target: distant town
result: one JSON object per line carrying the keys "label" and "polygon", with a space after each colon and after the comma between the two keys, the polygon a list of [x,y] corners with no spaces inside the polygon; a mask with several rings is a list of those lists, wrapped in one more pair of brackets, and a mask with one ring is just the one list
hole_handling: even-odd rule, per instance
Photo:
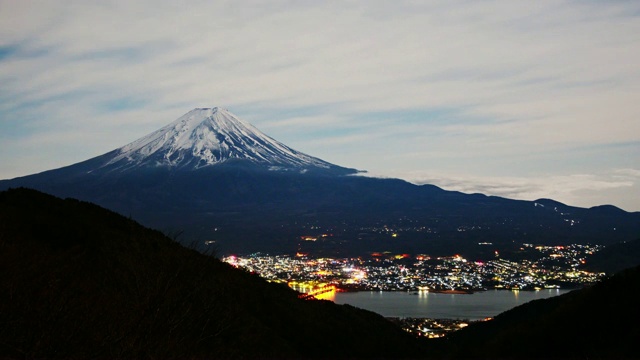
{"label": "distant town", "polygon": [[426,254],[411,255],[407,254],[373,253],[366,256],[354,258],[315,258],[304,254],[272,256],[258,253],[247,256],[227,256],[222,260],[232,265],[258,274],[269,281],[287,283],[292,287],[304,292],[312,288],[329,284],[335,285],[338,291],[420,291],[462,293],[469,293],[491,289],[520,290],[539,290],[547,288],[575,288],[600,281],[606,275],[602,273],[593,273],[581,269],[591,255],[604,247],[600,245],[583,245],[551,246],[523,244],[521,250],[528,253],[530,258],[516,261],[503,258],[496,251],[494,259],[485,262],[471,261],[459,255],[433,258]]}

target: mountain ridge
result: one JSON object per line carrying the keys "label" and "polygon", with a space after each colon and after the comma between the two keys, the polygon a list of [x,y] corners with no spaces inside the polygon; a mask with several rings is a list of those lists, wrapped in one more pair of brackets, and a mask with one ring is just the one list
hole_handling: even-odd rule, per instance
{"label": "mountain ridge", "polygon": [[[16,187],[29,187],[61,197],[70,197],[92,202],[138,220],[144,225],[158,229],[184,231],[184,241],[214,242],[222,252],[294,252],[307,249],[327,248],[356,255],[373,251],[429,252],[468,251],[479,256],[493,256],[493,249],[479,247],[478,243],[492,243],[501,248],[524,243],[559,245],[571,243],[593,243],[608,244],[637,238],[640,231],[640,213],[629,213],[605,207],[587,209],[568,206],[549,199],[529,201],[444,190],[434,185],[415,185],[403,180],[353,176],[358,170],[345,168],[296,151],[262,133],[221,108],[197,108],[162,128],[111,152],[69,166],[19,178],[0,181],[0,190]],[[334,234],[313,244],[300,243],[299,238],[311,230]],[[397,237],[389,237],[393,229]]]}
{"label": "mountain ridge", "polygon": [[181,246],[156,230],[145,228],[132,220],[93,204],[73,199],[61,199],[36,191],[23,188],[0,192],[0,325],[0,359],[44,358],[63,359],[113,358],[119,359],[168,358],[192,359],[303,358],[414,358],[419,355],[420,344],[408,334],[379,315],[368,311],[324,301],[302,301],[296,292],[282,284],[269,283],[258,276],[235,268],[217,259]]}
{"label": "mountain ridge", "polygon": [[180,246],[156,230],[146,229],[132,220],[93,204],[73,199],[61,199],[25,188],[0,192],[0,300],[0,323],[12,326],[0,326],[0,358],[42,358],[78,359],[93,358],[257,358],[324,358],[443,358],[636,358],[635,342],[640,332],[633,322],[639,315],[634,286],[640,282],[640,267],[628,269],[594,286],[547,299],[535,300],[498,315],[491,321],[474,323],[441,339],[415,339],[379,315],[347,305],[339,305],[326,301],[304,301],[292,290],[281,284],[268,283],[256,275],[235,268],[214,258]]}

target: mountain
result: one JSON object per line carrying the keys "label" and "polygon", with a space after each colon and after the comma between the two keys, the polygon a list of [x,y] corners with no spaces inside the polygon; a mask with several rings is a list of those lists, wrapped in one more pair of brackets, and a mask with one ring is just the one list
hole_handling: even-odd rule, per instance
{"label": "mountain", "polygon": [[234,268],[210,256],[182,247],[156,230],[144,228],[132,220],[89,203],[71,199],[64,200],[29,189],[16,189],[0,192],[0,325],[0,359],[47,358],[81,359],[90,358],[279,358],[541,358],[637,358],[636,344],[640,331],[633,322],[640,317],[636,293],[640,278],[640,267],[626,270],[594,286],[548,299],[533,301],[496,316],[492,321],[475,323],[442,339],[418,341],[379,315],[346,305],[337,305],[328,301],[307,301],[298,299],[297,294],[286,286],[266,282],[257,276]]}
{"label": "mountain", "polygon": [[303,173],[308,171],[322,173],[345,174],[356,173],[354,169],[343,168],[297,151],[269,137],[248,123],[236,117],[225,109],[215,107],[213,108],[197,108],[189,112],[170,124],[142,138],[91,161],[93,168],[88,172],[119,172],[136,171],[142,168],[159,168],[186,170],[193,170],[228,163],[243,162],[275,171],[295,171]]}
{"label": "mountain", "polygon": [[587,270],[595,272],[604,272],[608,274],[613,274],[625,269],[640,266],[640,238],[632,241],[626,241],[619,243],[613,244],[598,252],[591,257],[585,266]]}
{"label": "mountain", "polygon": [[[577,243],[609,244],[636,239],[640,233],[640,213],[629,213],[610,206],[587,209],[568,206],[552,200],[520,201],[490,196],[447,191],[432,185],[419,186],[397,179],[381,179],[357,176],[358,170],[338,166],[294,150],[262,133],[254,127],[220,107],[193,110],[166,126],[129,144],[100,156],[69,166],[19,178],[0,181],[0,190],[19,187],[28,187],[61,197],[70,197],[93,202],[169,234],[183,234],[176,239],[185,243],[211,244],[221,252],[308,252],[355,255],[373,251],[392,251],[446,255],[454,252],[477,258],[493,257],[495,252],[519,251],[520,243],[556,244]],[[318,241],[301,241],[309,237]]]}
{"label": "mountain", "polygon": [[92,204],[71,199],[64,200],[29,189],[16,189],[0,193],[0,359],[44,358],[77,359],[100,358],[213,358],[384,358],[417,357],[421,345],[404,331],[375,313],[325,301],[298,300],[298,294],[285,285],[268,283],[257,276],[234,268],[214,258],[183,247],[156,231],[145,228],[131,220]]}

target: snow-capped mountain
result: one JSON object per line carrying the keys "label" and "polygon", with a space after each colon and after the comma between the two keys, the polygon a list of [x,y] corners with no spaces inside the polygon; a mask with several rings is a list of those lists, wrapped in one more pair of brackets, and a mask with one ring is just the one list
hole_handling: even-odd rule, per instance
{"label": "snow-capped mountain", "polygon": [[169,167],[183,169],[197,169],[235,161],[249,162],[273,170],[280,170],[304,172],[311,171],[354,173],[355,170],[343,168],[297,151],[269,137],[247,122],[240,119],[225,109],[215,107],[211,108],[197,108],[187,113],[173,122],[154,132],[120,148],[106,155],[106,160],[100,168],[127,170],[133,167]]}
{"label": "snow-capped mountain", "polygon": [[[220,107],[193,110],[166,126],[129,144],[102,155],[69,166],[9,180],[0,180],[0,191],[10,188],[29,187],[61,197],[69,197],[93,202],[137,220],[148,226],[165,231],[185,231],[184,241],[215,241],[216,247],[233,252],[288,252],[308,245],[331,251],[352,251],[356,254],[382,250],[423,253],[446,248],[457,252],[462,245],[475,252],[480,241],[513,246],[513,241],[547,244],[570,243],[609,243],[633,240],[640,234],[640,213],[630,213],[607,207],[588,209],[573,208],[550,200],[522,201],[447,191],[432,185],[414,185],[398,179],[381,179],[358,176],[342,176],[357,172],[299,152],[275,140]],[[321,230],[334,235],[310,244],[300,243],[300,236],[317,235]],[[396,238],[378,230],[383,225],[403,231]]]}

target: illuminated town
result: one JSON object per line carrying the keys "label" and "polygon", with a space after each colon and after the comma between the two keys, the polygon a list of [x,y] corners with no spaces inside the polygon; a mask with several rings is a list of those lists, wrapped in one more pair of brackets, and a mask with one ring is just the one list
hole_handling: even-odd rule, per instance
{"label": "illuminated town", "polygon": [[422,290],[434,292],[471,292],[492,289],[521,290],[538,290],[546,288],[574,288],[597,282],[603,278],[604,273],[592,273],[581,269],[588,257],[603,247],[599,245],[537,246],[529,244],[523,244],[523,249],[538,254],[537,259],[514,261],[502,258],[497,253],[495,259],[484,262],[468,260],[459,255],[432,258],[427,255],[419,255],[375,253],[365,257],[336,259],[332,258],[314,258],[303,254],[270,256],[262,254],[255,254],[247,256],[227,256],[223,260],[232,265],[258,274],[265,279],[275,282],[285,282],[296,288],[310,288],[318,284],[334,284],[339,291],[417,291]]}
{"label": "illuminated town", "polygon": [[[494,259],[483,262],[469,260],[459,255],[443,257],[432,257],[425,255],[374,253],[365,257],[349,258],[315,258],[304,254],[271,256],[263,254],[254,254],[247,256],[227,256],[222,260],[234,266],[259,275],[272,282],[285,283],[301,293],[300,298],[332,299],[333,291],[388,291],[427,292],[462,294],[493,289],[518,291],[577,288],[600,281],[605,273],[592,273],[582,269],[589,256],[602,249],[601,245],[584,245],[550,246],[523,244],[521,250],[528,254],[529,259],[516,261],[503,258],[497,252]],[[469,321],[436,319],[408,319],[394,319],[406,330],[420,336],[438,337],[467,325]]]}

